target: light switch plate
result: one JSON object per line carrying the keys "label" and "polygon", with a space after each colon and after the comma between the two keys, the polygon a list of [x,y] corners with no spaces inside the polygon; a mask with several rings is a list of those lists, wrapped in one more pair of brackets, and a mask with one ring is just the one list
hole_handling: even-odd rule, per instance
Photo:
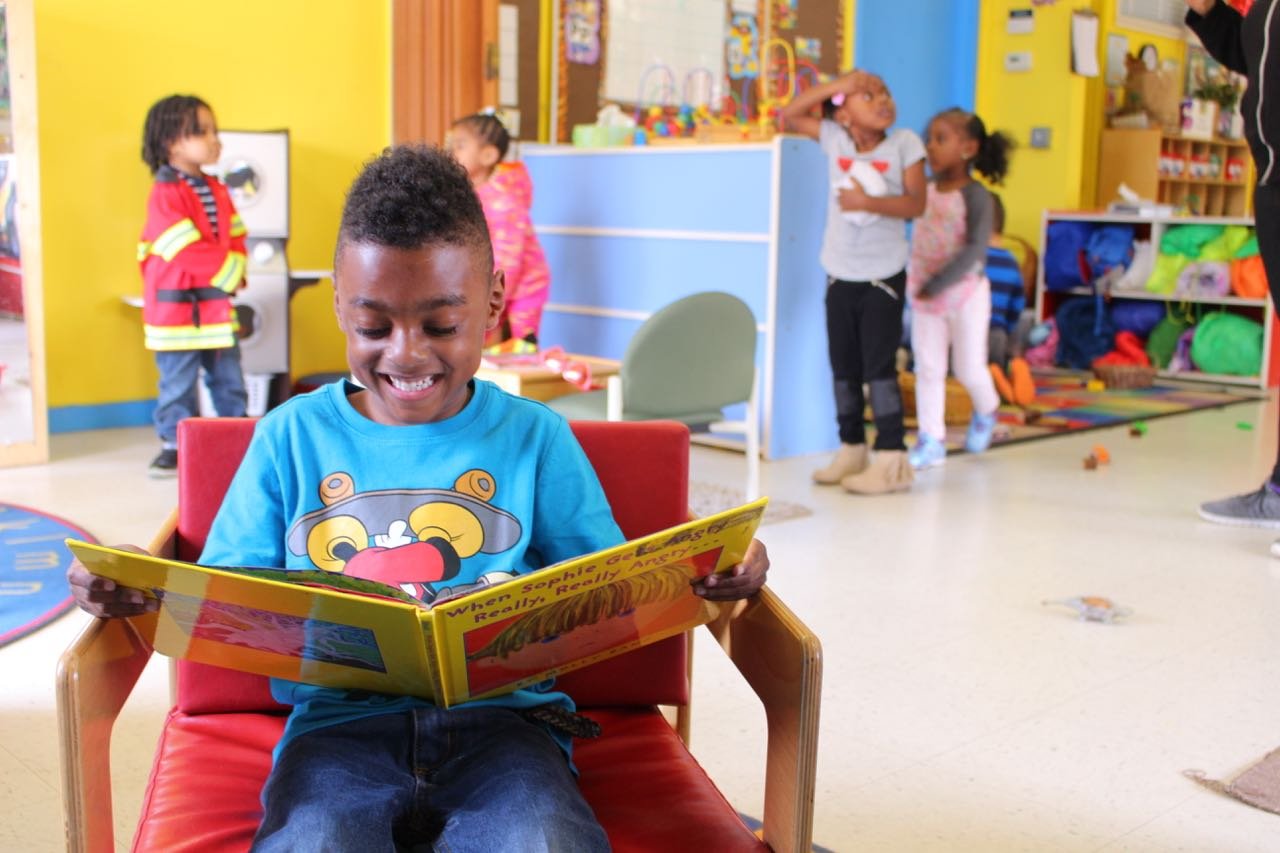
{"label": "light switch plate", "polygon": [[1032,66],[1032,55],[1030,51],[1012,51],[1006,53],[1004,59],[1004,67],[1007,72],[1027,72],[1031,70]]}
{"label": "light switch plate", "polygon": [[1038,149],[1047,149],[1050,147],[1051,135],[1051,129],[1048,127],[1032,127],[1030,135],[1030,147]]}

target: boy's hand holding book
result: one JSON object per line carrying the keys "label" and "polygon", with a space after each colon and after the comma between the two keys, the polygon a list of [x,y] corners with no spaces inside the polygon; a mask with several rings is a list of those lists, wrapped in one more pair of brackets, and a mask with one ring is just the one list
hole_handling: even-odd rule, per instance
{"label": "boy's hand holding book", "polygon": [[764,544],[757,539],[752,539],[741,562],[725,573],[708,575],[693,584],[694,593],[708,600],[722,601],[739,599],[751,596],[764,585],[770,563]]}
{"label": "boy's hand holding book", "polygon": [[[74,559],[67,571],[67,580],[74,599],[79,607],[92,615],[102,617],[125,617],[139,615],[157,610],[161,604],[158,599],[145,596],[142,591],[117,584],[114,580],[90,573],[79,559]],[[118,545],[118,549],[143,554],[148,553],[139,547],[131,545]]]}

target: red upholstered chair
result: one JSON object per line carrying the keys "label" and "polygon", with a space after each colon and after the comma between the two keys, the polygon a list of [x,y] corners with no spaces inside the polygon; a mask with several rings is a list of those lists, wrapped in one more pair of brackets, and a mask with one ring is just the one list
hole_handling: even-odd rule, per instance
{"label": "red upholstered chair", "polygon": [[[765,706],[768,728],[763,830],[753,834],[687,751],[689,688],[689,635],[678,636],[562,677],[560,683],[604,729],[601,738],[576,742],[575,753],[582,788],[617,851],[738,850],[806,851],[811,843],[821,661],[819,642],[766,587],[749,601],[737,602],[709,627]],[[246,851],[260,818],[259,793],[287,712],[270,698],[266,678],[182,661],[174,667],[174,704],[164,724],[132,849],[151,851]],[[111,727],[153,650],[129,619],[99,619],[92,622],[60,660],[58,694],[68,848],[72,851],[114,851],[109,754]],[[688,435],[685,426],[669,422],[582,423],[573,428],[599,474],[623,532],[631,538],[687,519]],[[248,420],[190,419],[180,426],[179,507],[151,546],[154,553],[197,560],[212,519],[248,443],[254,425]],[[674,729],[658,706],[676,707]]]}

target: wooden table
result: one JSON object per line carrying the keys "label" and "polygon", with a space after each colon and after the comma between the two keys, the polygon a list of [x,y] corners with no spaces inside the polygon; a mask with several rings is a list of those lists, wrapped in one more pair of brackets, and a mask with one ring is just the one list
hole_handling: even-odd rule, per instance
{"label": "wooden table", "polygon": [[[486,367],[482,365],[476,374],[477,378],[490,381],[512,394],[543,402],[581,390],[564,379],[560,373],[540,364],[532,365],[511,365],[500,367]],[[620,361],[590,356],[569,354],[565,356],[565,361],[581,361],[589,366],[593,380],[602,387],[604,378],[619,373]]]}

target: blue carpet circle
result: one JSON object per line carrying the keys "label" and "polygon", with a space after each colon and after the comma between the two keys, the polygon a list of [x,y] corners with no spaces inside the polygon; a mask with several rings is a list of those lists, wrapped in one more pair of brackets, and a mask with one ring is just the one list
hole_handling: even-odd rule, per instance
{"label": "blue carpet circle", "polygon": [[0,502],[0,645],[6,644],[43,626],[74,606],[65,576],[72,557],[63,540],[71,537],[91,542],[97,541],[79,527],[57,517],[32,509]]}

